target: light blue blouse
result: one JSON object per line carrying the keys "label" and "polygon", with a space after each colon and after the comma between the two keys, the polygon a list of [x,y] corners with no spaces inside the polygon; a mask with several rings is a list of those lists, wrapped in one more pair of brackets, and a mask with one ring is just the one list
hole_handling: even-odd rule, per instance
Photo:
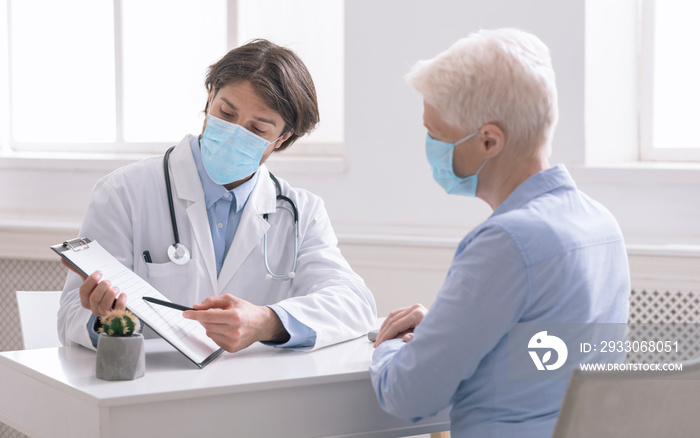
{"label": "light blue blouse", "polygon": [[406,344],[397,339],[386,342],[376,348],[370,370],[373,384],[381,407],[400,418],[416,420],[451,406],[451,432],[453,437],[551,437],[568,380],[516,380],[508,378],[507,331],[515,323],[626,323],[628,318],[630,285],[628,261],[622,235],[616,221],[605,208],[578,190],[565,167],[560,165],[541,172],[524,181],[489,218],[466,236],[459,245],[445,280],[430,311],[416,329],[414,339]]}

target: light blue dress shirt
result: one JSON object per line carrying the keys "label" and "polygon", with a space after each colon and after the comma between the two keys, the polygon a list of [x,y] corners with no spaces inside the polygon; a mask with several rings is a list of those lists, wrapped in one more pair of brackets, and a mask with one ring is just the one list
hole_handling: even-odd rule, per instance
{"label": "light blue dress shirt", "polygon": [[[209,223],[215,251],[217,271],[218,276],[238,228],[244,207],[258,180],[257,172],[250,179],[239,186],[229,191],[225,187],[214,182],[207,172],[202,160],[198,137],[193,137],[190,145],[204,193]],[[290,348],[304,348],[311,347],[315,344],[316,332],[300,322],[281,307],[276,305],[269,306],[277,314],[290,336],[290,340],[282,344],[269,344],[277,347]]]}
{"label": "light blue dress shirt", "polygon": [[257,171],[248,181],[229,191],[222,185],[215,183],[208,174],[203,164],[198,138],[194,136],[190,145],[204,193],[208,219],[214,247],[217,271],[217,276],[219,275],[225,259],[238,227],[242,214],[243,209],[258,179]]}
{"label": "light blue dress shirt", "polygon": [[551,437],[568,380],[517,380],[508,378],[507,331],[515,323],[626,323],[628,318],[630,285],[628,260],[621,232],[615,220],[607,210],[578,190],[565,167],[560,165],[541,172],[524,181],[488,219],[468,234],[459,245],[444,283],[427,315],[415,330],[414,339],[406,344],[398,339],[385,342],[376,349],[370,369],[373,384],[381,407],[400,418],[414,420],[433,415],[451,405],[451,437]]}

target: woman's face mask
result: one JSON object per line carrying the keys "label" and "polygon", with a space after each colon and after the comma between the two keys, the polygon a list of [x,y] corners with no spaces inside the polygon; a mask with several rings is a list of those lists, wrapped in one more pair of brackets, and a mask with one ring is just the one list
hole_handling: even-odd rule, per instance
{"label": "woman's face mask", "polygon": [[428,132],[426,136],[426,153],[428,161],[431,167],[434,180],[449,194],[454,194],[466,196],[475,197],[478,183],[478,175],[488,160],[484,161],[476,172],[476,173],[465,178],[460,178],[454,173],[453,162],[454,150],[456,146],[474,137],[479,132],[478,130],[473,133],[454,143],[448,143],[433,138]]}

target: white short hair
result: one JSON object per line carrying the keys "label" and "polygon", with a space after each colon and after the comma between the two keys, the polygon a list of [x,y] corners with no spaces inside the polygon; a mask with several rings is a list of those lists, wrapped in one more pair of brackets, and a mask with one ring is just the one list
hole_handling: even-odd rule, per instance
{"label": "white short hair", "polygon": [[429,60],[419,61],[406,76],[407,80],[439,114],[447,124],[472,132],[489,123],[494,123],[502,129],[506,136],[506,147],[511,153],[522,157],[542,153],[549,155],[549,145],[558,117],[556,84],[549,51],[546,45],[534,35],[515,29],[499,29],[495,30],[481,30],[457,41],[449,49]]}

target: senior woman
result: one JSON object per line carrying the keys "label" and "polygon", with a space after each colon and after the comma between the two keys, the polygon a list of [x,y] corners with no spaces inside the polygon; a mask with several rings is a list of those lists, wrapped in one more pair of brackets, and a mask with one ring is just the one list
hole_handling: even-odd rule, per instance
{"label": "senior woman", "polygon": [[550,166],[548,162],[554,128],[558,117],[555,78],[548,49],[536,36],[514,29],[489,30],[483,30],[460,40],[435,58],[417,63],[406,79],[423,96],[427,156],[435,179],[448,193],[482,198],[495,212],[466,236],[459,245],[444,282],[430,311],[420,305],[394,310],[383,323],[377,339],[370,375],[381,407],[394,415],[412,420],[430,416],[449,406],[452,437],[543,437],[551,435],[568,380],[516,380],[508,377],[508,330],[517,323],[626,323],[628,318],[629,268],[622,234],[613,216],[601,205],[579,191],[564,165]]}

